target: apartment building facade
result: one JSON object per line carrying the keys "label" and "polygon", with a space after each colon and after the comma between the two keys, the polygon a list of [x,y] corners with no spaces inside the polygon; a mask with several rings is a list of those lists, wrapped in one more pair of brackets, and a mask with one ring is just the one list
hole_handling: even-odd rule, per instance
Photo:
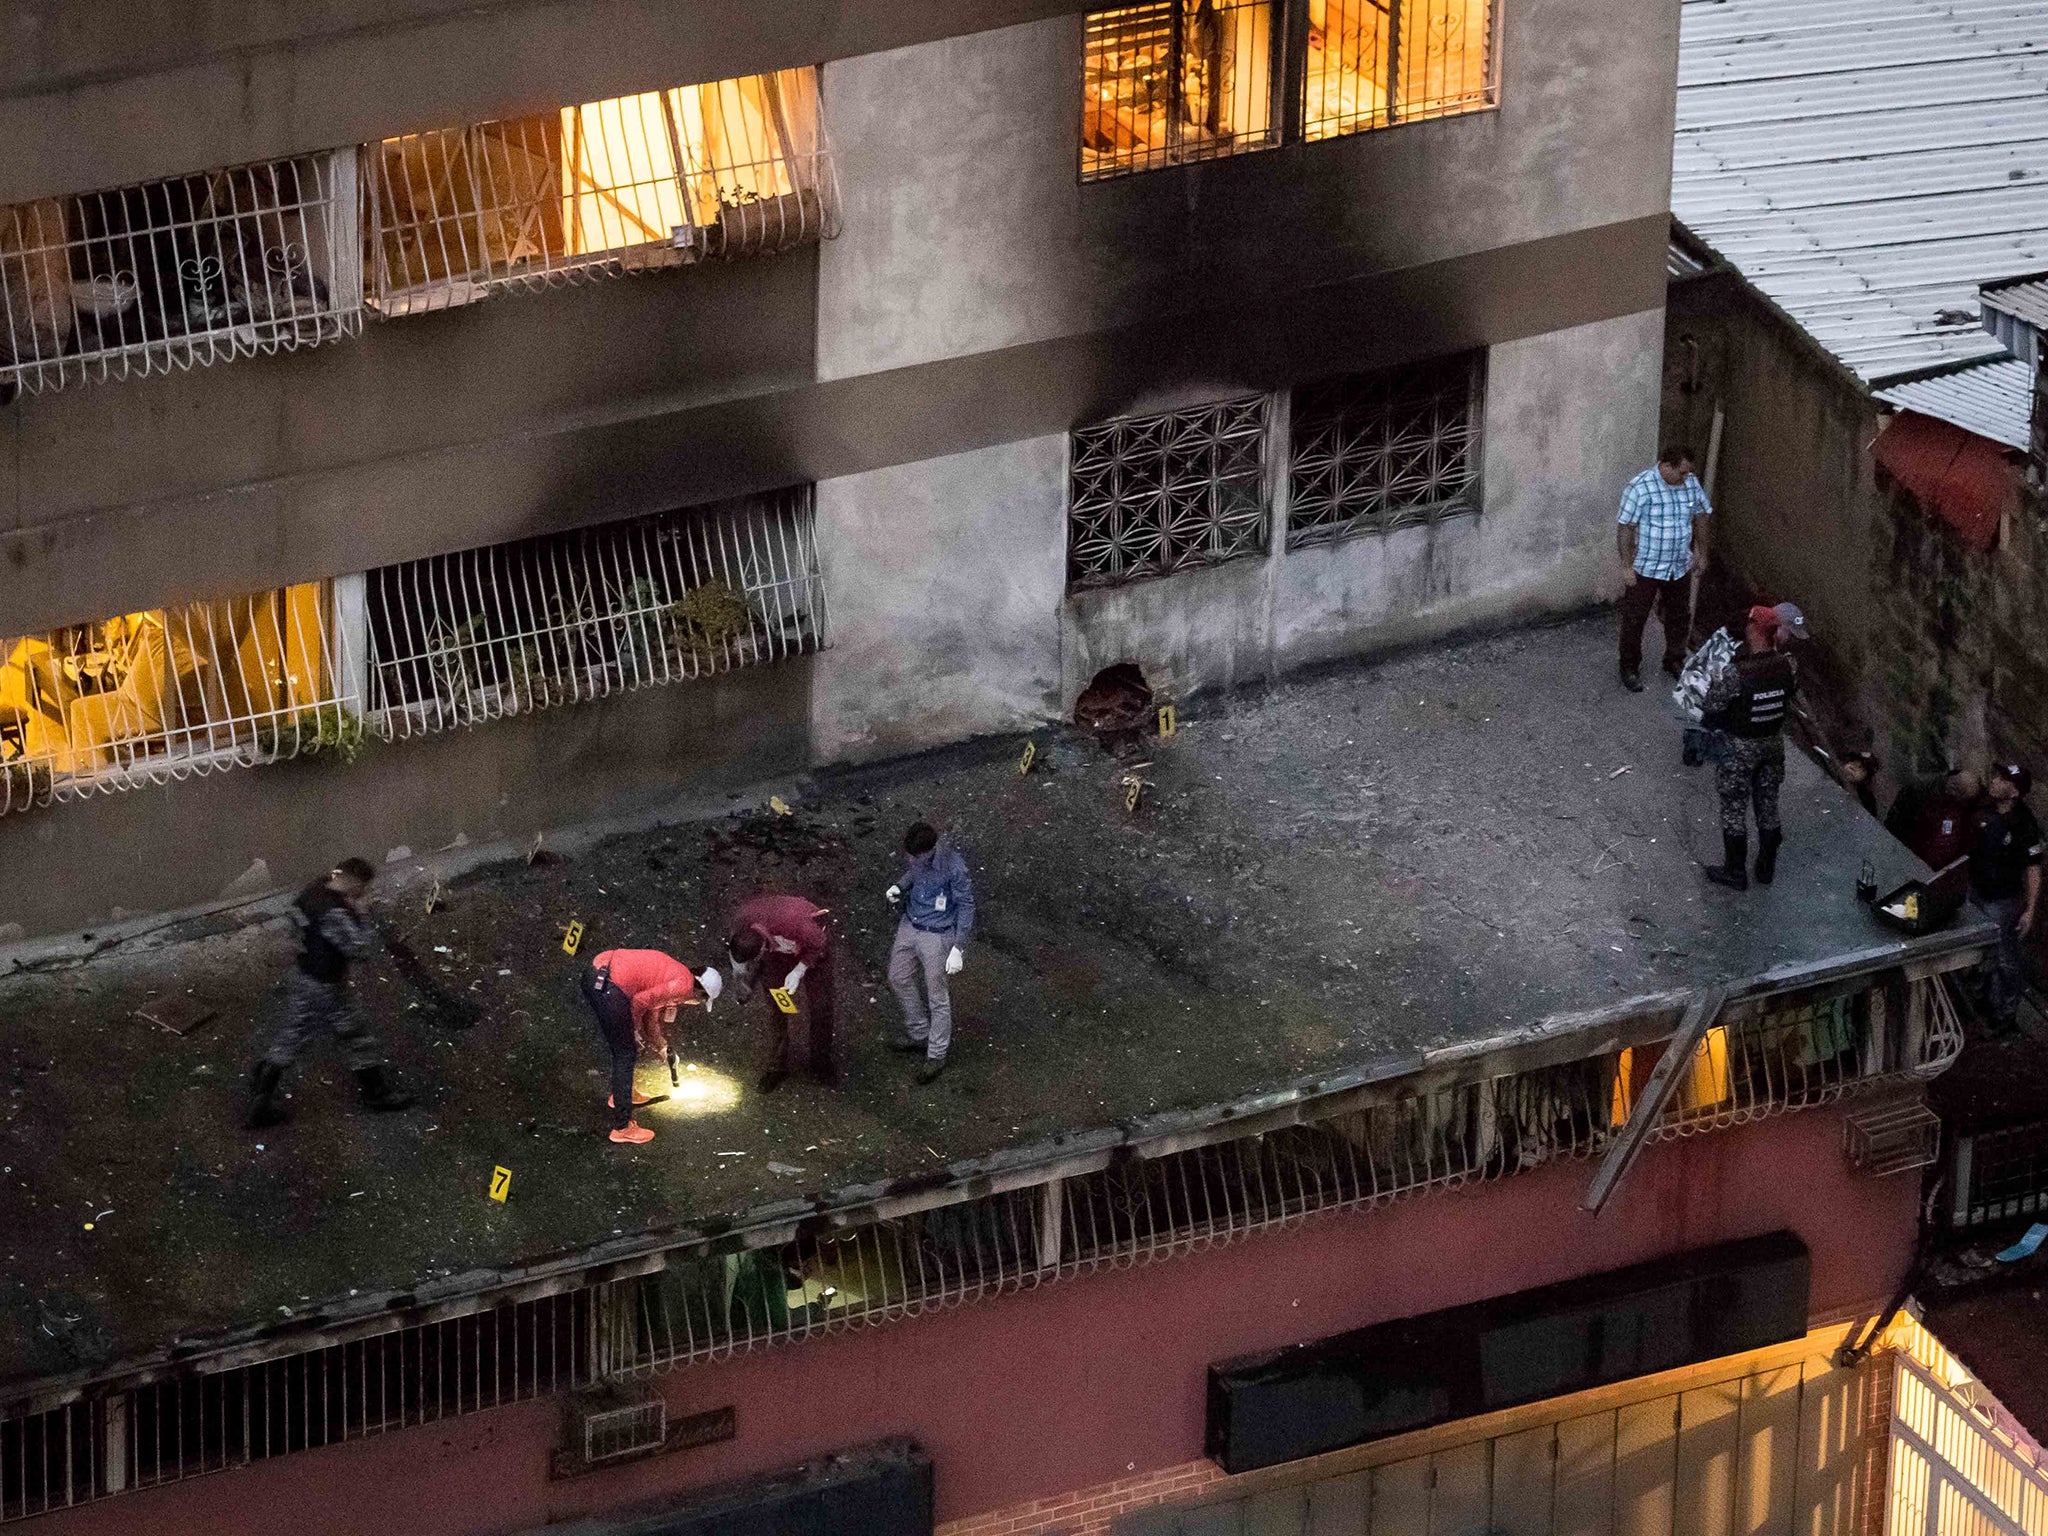
{"label": "apartment building facade", "polygon": [[1611,586],[1610,503],[1655,436],[1676,11],[1567,0],[1414,0],[1403,9],[1217,0],[1089,13],[1054,4],[827,7],[363,4],[290,23],[240,8],[172,7],[118,21],[72,3],[16,10],[1,103],[0,278],[7,300],[0,466],[0,754],[1,933],[30,938],[292,885],[347,849],[392,858],[701,802],[762,777],[1019,727],[1064,712],[1097,670],[1127,660],[1179,693],[1601,599]]}

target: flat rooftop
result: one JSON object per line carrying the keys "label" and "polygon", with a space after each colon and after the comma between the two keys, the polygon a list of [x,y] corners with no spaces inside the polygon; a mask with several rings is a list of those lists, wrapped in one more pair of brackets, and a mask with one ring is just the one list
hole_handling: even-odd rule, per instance
{"label": "flat rooftop", "polygon": [[[295,1123],[255,1135],[241,1129],[246,1071],[273,1019],[292,940],[282,921],[114,949],[89,963],[0,979],[0,1386],[69,1375],[208,1335],[352,1310],[377,1294],[487,1283],[491,1272],[673,1234],[798,1198],[841,1204],[849,1187],[914,1177],[1067,1133],[1114,1128],[1347,1069],[1410,1070],[1426,1051],[1496,1039],[1577,1015],[1669,1007],[1676,992],[1864,957],[1874,969],[1904,950],[1852,897],[1860,861],[1872,854],[1891,878],[1915,867],[1852,799],[1796,754],[1785,785],[1786,849],[1777,885],[1738,896],[1704,882],[1697,864],[1719,853],[1711,772],[1680,767],[1677,722],[1657,692],[1628,696],[1616,687],[1608,618],[1485,638],[1184,707],[1178,735],[1136,754],[1149,787],[1135,815],[1124,809],[1120,765],[1090,738],[1048,726],[1030,777],[1017,773],[1021,737],[823,777],[786,792],[794,815],[759,810],[607,840],[564,859],[488,867],[450,883],[430,916],[422,885],[384,893],[390,918],[425,962],[484,1010],[475,1028],[443,1030],[381,954],[361,974],[360,1000],[421,1105],[402,1116],[361,1115],[331,1044],[293,1075]],[[729,1110],[685,1119],[674,1103],[647,1113],[658,1139],[634,1151],[603,1139],[601,1059],[558,939],[571,917],[587,924],[584,953],[626,944],[708,959],[732,903],[759,888],[799,889],[832,909],[846,941],[841,991],[853,1076],[839,1092],[796,1079],[768,1098],[752,1091],[754,1019],[728,1007],[690,1019],[680,1047],[703,1081],[738,1087]],[[954,1062],[928,1090],[884,1046],[896,1013],[882,980],[894,916],[883,900],[905,824],[922,815],[951,830],[975,869],[980,920],[956,994]],[[514,1172],[508,1202],[485,1197],[498,1165]]]}

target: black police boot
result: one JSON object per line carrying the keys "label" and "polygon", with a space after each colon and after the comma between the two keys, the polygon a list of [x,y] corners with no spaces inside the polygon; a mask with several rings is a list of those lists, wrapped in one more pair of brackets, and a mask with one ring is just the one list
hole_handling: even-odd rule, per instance
{"label": "black police boot", "polygon": [[389,1082],[381,1064],[355,1070],[354,1075],[358,1086],[360,1099],[364,1107],[374,1112],[393,1112],[409,1108],[415,1101],[413,1096]]}
{"label": "black police boot", "polygon": [[249,1109],[245,1124],[251,1130],[268,1128],[284,1122],[289,1116],[280,1091],[284,1068],[266,1061],[259,1061],[253,1071]]}
{"label": "black police boot", "polygon": [[1782,830],[1761,834],[1758,854],[1755,864],[1755,877],[1759,884],[1770,885],[1774,879],[1777,856],[1783,840]]}
{"label": "black police boot", "polygon": [[1737,891],[1746,891],[1750,885],[1746,868],[1747,860],[1747,835],[1723,835],[1724,865],[1718,868],[1709,866],[1705,869],[1706,877],[1712,882]]}

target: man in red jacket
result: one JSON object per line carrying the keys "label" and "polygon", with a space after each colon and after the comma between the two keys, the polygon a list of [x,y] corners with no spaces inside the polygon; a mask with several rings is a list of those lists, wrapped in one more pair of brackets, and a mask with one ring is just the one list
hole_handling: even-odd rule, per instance
{"label": "man in red jacket", "polygon": [[733,914],[726,946],[734,967],[738,1001],[744,1006],[756,990],[780,991],[788,1001],[787,1011],[772,995],[761,1037],[759,1092],[774,1092],[792,1069],[790,1029],[800,996],[808,1017],[808,1049],[799,1048],[796,1057],[807,1057],[809,1070],[824,1085],[836,1088],[841,1078],[835,1039],[835,981],[830,933],[820,921],[826,912],[804,897],[764,893],[741,904]]}
{"label": "man in red jacket", "polygon": [[695,977],[686,965],[661,951],[615,949],[596,955],[582,976],[579,987],[610,1053],[610,1141],[636,1145],[653,1140],[653,1132],[639,1125],[632,1114],[635,1107],[652,1100],[633,1088],[634,1067],[643,1045],[665,1053],[664,1025],[673,1025],[678,1007],[710,1006],[723,988],[717,970],[707,968]]}

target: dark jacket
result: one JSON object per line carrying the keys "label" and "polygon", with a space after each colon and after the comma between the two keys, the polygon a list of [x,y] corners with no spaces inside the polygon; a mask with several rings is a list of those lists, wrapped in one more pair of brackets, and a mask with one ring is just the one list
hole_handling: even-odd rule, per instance
{"label": "dark jacket", "polygon": [[297,962],[299,970],[315,981],[336,986],[345,981],[349,962],[362,954],[367,938],[367,925],[343,895],[331,888],[324,878],[307,886],[294,901],[290,913],[298,930],[300,946]]}

